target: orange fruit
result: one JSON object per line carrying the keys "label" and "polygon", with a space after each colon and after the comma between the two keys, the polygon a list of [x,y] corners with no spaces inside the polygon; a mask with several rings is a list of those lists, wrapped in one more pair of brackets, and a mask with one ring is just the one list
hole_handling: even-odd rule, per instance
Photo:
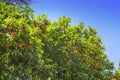
{"label": "orange fruit", "polygon": [[11,32],[11,36],[13,36],[14,38],[15,34],[14,32],[13,32]]}
{"label": "orange fruit", "polygon": [[95,63],[95,65],[93,66],[98,67],[99,65],[99,63]]}
{"label": "orange fruit", "polygon": [[23,46],[21,42],[18,46],[21,47]]}
{"label": "orange fruit", "polygon": [[77,47],[76,49],[77,51],[81,51],[81,48]]}
{"label": "orange fruit", "polygon": [[0,32],[0,35],[2,35],[2,32]]}
{"label": "orange fruit", "polygon": [[12,30],[13,29],[11,25],[9,25],[8,28],[8,30]]}
{"label": "orange fruit", "polygon": [[22,47],[26,45],[23,43],[21,43],[17,46]]}

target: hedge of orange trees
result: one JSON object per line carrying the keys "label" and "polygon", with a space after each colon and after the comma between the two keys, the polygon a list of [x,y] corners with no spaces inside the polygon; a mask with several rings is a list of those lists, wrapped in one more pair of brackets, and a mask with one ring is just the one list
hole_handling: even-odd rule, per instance
{"label": "hedge of orange trees", "polygon": [[48,20],[46,15],[44,15],[34,16],[33,10],[28,6],[20,7],[18,6],[8,5],[4,3],[0,3],[0,80],[109,80],[112,78],[113,74],[113,70],[114,66],[113,62],[110,62],[105,53],[105,48],[102,42],[102,38],[100,37],[95,29],[91,27],[84,27],[83,23],[79,23],[79,24],[74,26],[70,24],[70,18],[64,16],[56,21],[52,22]]}

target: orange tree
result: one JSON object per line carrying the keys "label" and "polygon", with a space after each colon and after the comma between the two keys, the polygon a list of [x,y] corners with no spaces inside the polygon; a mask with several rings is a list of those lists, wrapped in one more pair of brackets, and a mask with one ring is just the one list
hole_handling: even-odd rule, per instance
{"label": "orange tree", "polygon": [[20,7],[19,6],[7,5],[4,3],[0,3],[0,80],[29,80],[33,79],[33,80],[37,79],[37,80],[39,79],[39,75],[37,75],[37,72],[39,72],[39,68],[41,64],[41,56],[43,52],[42,47],[43,43],[41,43],[41,39],[40,38],[39,33],[41,33],[41,29],[39,28],[34,27],[35,25],[32,19],[33,19],[33,13],[32,9],[28,6]]}
{"label": "orange tree", "polygon": [[[47,74],[43,71],[42,70],[43,75],[47,76],[49,74],[48,78],[50,75],[52,79],[59,80],[63,79],[66,80],[106,80],[110,80],[112,76],[112,71],[114,67],[112,61],[111,63],[104,52],[105,50],[103,43],[102,42],[102,38],[98,35],[96,30],[94,28],[88,27],[89,28],[84,27],[83,23],[80,23],[76,26],[74,26],[70,25],[70,18],[64,16],[57,21],[52,23],[51,25],[47,26],[45,30],[44,31],[44,37],[42,41],[44,44],[43,49],[44,53],[42,57],[43,57],[44,65],[45,63],[44,68],[44,70],[49,70]],[[47,68],[45,65],[51,66]]]}
{"label": "orange tree", "polygon": [[51,80],[104,80],[109,80],[112,78],[113,62],[110,62],[105,53],[104,54],[105,49],[101,38],[97,33],[97,32],[94,28],[88,27],[89,28],[84,27],[83,23],[79,23],[78,25],[74,26],[70,25],[70,18],[65,16],[54,22],[51,22],[48,20],[46,15],[34,16],[33,13],[32,9],[28,6],[20,7],[19,6],[7,5],[3,3],[0,3],[0,65],[0,79],[3,80],[27,80]]}

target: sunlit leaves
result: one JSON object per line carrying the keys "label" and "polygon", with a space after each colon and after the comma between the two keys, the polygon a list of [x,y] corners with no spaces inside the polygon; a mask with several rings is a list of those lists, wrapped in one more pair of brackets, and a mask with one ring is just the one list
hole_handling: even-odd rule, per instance
{"label": "sunlit leaves", "polygon": [[112,80],[119,80],[120,78],[120,66],[116,71],[114,77],[115,79]]}

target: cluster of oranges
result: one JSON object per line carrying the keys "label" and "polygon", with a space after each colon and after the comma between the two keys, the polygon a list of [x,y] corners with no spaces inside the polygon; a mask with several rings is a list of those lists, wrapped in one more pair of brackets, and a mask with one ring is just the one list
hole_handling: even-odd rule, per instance
{"label": "cluster of oranges", "polygon": [[[12,31],[13,29],[12,25],[8,25],[7,29],[12,32],[10,33],[13,38],[15,36],[15,33]],[[22,48],[20,47],[23,47],[27,45],[24,43],[19,43],[18,46],[18,47]],[[27,46],[28,45],[32,45],[32,42],[28,42]],[[23,32],[23,30],[21,29],[19,29],[19,32]],[[0,35],[2,35],[2,32],[0,32]]]}
{"label": "cluster of oranges", "polygon": [[[14,30],[12,29],[14,28],[10,25],[6,28],[10,31]],[[15,36],[15,33],[13,32],[11,32],[11,36]],[[3,34],[0,30],[0,35],[2,35]]]}
{"label": "cluster of oranges", "polygon": [[[43,24],[39,27],[43,30],[46,28],[46,24]],[[34,26],[35,28],[40,26],[39,25],[38,23],[37,23],[36,22]]]}
{"label": "cluster of oranges", "polygon": [[[6,28],[10,31],[11,31],[11,36],[14,37],[15,35],[16,34],[12,31],[13,29],[12,25],[10,25]],[[23,29],[19,29],[19,32],[23,32]],[[0,32],[0,34],[1,34],[1,33]]]}
{"label": "cluster of oranges", "polygon": [[11,33],[10,33],[13,38],[15,35],[16,34],[11,30],[13,30],[13,29],[12,25],[10,25],[6,28],[10,31],[12,31]]}

